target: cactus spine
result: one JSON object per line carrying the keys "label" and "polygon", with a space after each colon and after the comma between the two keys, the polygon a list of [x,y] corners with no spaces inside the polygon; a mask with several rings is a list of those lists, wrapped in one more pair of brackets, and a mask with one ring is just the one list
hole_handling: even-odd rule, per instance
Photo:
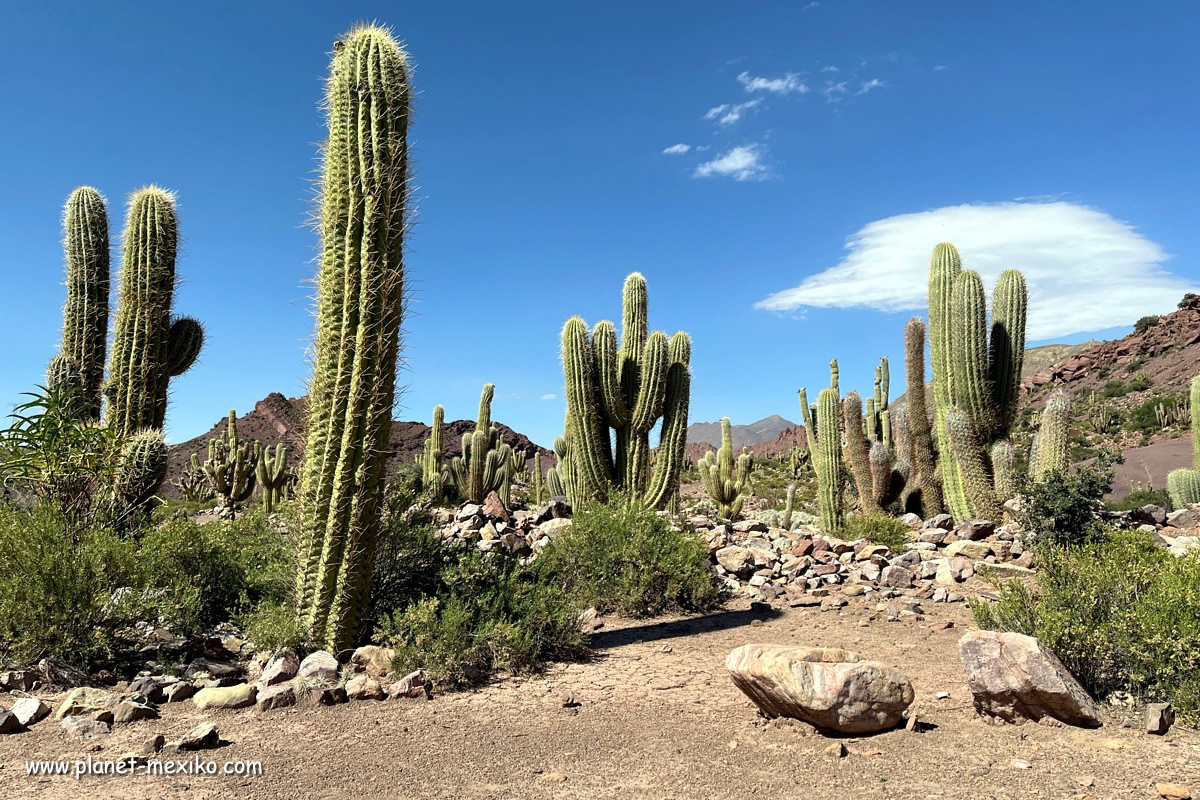
{"label": "cactus spine", "polygon": [[1038,444],[1036,458],[1031,464],[1031,475],[1036,480],[1040,480],[1055,472],[1066,474],[1070,464],[1069,437],[1071,406],[1070,396],[1060,389],[1053,392],[1047,401],[1041,417],[1037,439]]}
{"label": "cactus spine", "polygon": [[311,382],[308,438],[298,500],[301,506],[296,600],[300,616],[312,641],[338,654],[353,644],[361,632],[367,615],[383,493],[404,298],[403,249],[408,191],[407,140],[410,93],[406,53],[388,30],[377,26],[360,26],[350,31],[334,47],[326,100],[329,137],[323,159],[321,224],[322,250],[319,276],[314,374]]}
{"label": "cactus spine", "polygon": [[1191,421],[1193,444],[1193,469],[1184,468],[1173,470],[1168,474],[1167,485],[1168,493],[1174,505],[1179,508],[1200,502],[1200,376],[1193,378],[1190,385]]}
{"label": "cactus spine", "polygon": [[491,405],[494,394],[494,384],[486,384],[482,390],[478,416],[474,431],[464,434],[462,441],[462,455],[451,460],[447,473],[463,500],[480,503],[492,491],[496,491],[508,505],[512,475],[512,452],[510,446],[502,442],[499,431],[491,422]]}
{"label": "cactus spine", "polygon": [[64,246],[66,258],[67,292],[60,357],[69,363],[71,372],[77,375],[79,413],[85,420],[99,420],[107,343],[110,281],[110,248],[107,213],[104,199],[96,189],[85,186],[74,189],[67,201],[64,212]]}
{"label": "cactus spine", "polygon": [[[562,354],[570,427],[568,434],[584,496],[604,501],[613,489],[623,490],[656,508],[664,508],[677,491],[683,460],[690,387],[690,338],[680,331],[668,340],[664,332],[648,330],[648,294],[645,279],[636,272],[627,277],[624,287],[622,327],[619,350],[614,325],[606,320],[597,324],[590,336],[581,317],[571,317],[562,331]],[[650,466],[649,432],[661,417],[660,451],[653,470]],[[615,431],[615,448],[610,442],[609,427]]]}
{"label": "cactus spine", "polygon": [[434,409],[432,424],[429,437],[425,440],[421,457],[422,471],[422,485],[426,490],[430,490],[436,495],[441,495],[445,483],[443,461],[444,408],[438,404]]}
{"label": "cactus spine", "polygon": [[738,518],[748,492],[750,475],[753,469],[753,459],[746,447],[734,461],[730,420],[726,417],[721,420],[722,436],[722,447],[717,451],[708,451],[698,463],[702,482],[708,494],[717,503],[719,515],[731,520]]}
{"label": "cactus spine", "polygon": [[263,448],[256,464],[256,477],[262,493],[265,511],[269,514],[273,512],[276,503],[282,500],[286,488],[292,477],[287,470],[287,448],[281,443],[276,445],[274,456],[269,447]]}

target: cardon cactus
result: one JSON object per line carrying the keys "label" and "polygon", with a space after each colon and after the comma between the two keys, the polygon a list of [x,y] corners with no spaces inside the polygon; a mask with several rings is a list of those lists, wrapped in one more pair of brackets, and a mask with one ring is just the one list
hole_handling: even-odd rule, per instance
{"label": "cardon cactus", "polygon": [[335,45],[325,103],[330,138],[323,152],[320,224],[322,242],[318,286],[314,371],[310,386],[308,438],[298,496],[300,512],[296,597],[300,618],[312,642],[339,654],[357,641],[367,617],[382,504],[404,301],[404,238],[409,181],[407,135],[410,106],[407,54],[387,29],[376,26],[355,27]]}
{"label": "cardon cactus", "polygon": [[434,409],[432,424],[429,437],[425,440],[420,460],[422,467],[422,487],[436,495],[441,495],[444,489],[443,442],[444,420],[444,408],[438,404]]}
{"label": "cardon cactus", "polygon": [[834,534],[842,529],[844,521],[843,466],[839,424],[840,410],[837,390],[831,387],[819,393],[815,414],[808,408],[806,390],[800,389],[800,400],[806,424],[810,450],[818,481],[818,500],[821,522],[821,530],[826,533]]}
{"label": "cardon cactus", "polygon": [[125,436],[146,428],[162,429],[165,421],[169,378],[183,372],[195,361],[203,342],[203,331],[195,320],[184,318],[172,321],[171,312],[175,285],[178,229],[174,198],[168,191],[152,186],[134,192],[131,197],[124,235],[120,298],[118,302],[109,372],[105,387],[108,404],[105,416],[106,424]]}
{"label": "cardon cactus", "polygon": [[[995,480],[989,455],[993,444],[1007,438],[1015,414],[1024,350],[1027,290],[1022,274],[1012,269],[1001,274],[994,292],[990,337],[983,285],[977,273],[962,269],[960,256],[952,244],[942,243],[933,250],[929,283],[930,333],[939,454],[945,502],[956,519],[994,515],[998,506]],[[962,412],[952,432],[947,424],[948,414],[956,409]]]}
{"label": "cardon cactus", "polygon": [[287,449],[285,445],[278,443],[272,456],[270,447],[262,448],[256,466],[256,478],[262,494],[265,511],[269,514],[273,512],[276,504],[283,499],[288,485],[294,477],[287,469]]}
{"label": "cardon cactus", "polygon": [[[615,328],[609,320],[598,323],[590,334],[580,317],[569,318],[562,331],[562,355],[570,428],[568,433],[584,497],[603,501],[615,490],[621,490],[655,508],[664,508],[676,493],[683,464],[690,390],[690,337],[679,331],[669,339],[661,331],[648,332],[648,289],[642,275],[633,272],[624,284],[621,340],[619,350]],[[659,452],[652,471],[648,434],[661,417],[662,423]],[[615,430],[615,446],[611,439],[609,429]]]}
{"label": "cardon cactus", "polygon": [[1036,480],[1040,480],[1055,472],[1066,473],[1070,465],[1070,434],[1071,400],[1069,395],[1060,388],[1050,395],[1042,412],[1037,439],[1038,444],[1036,457],[1030,464],[1031,476]]}
{"label": "cardon cactus", "polygon": [[566,425],[567,435],[555,438],[554,447],[557,457],[557,465],[547,472],[547,484],[551,497],[566,497],[573,508],[580,508],[584,501],[583,492],[569,436],[571,426],[569,418]]}
{"label": "cardon cactus", "polygon": [[698,463],[702,483],[710,498],[716,502],[720,516],[732,520],[739,516],[749,490],[749,481],[753,466],[753,459],[747,448],[734,460],[731,427],[729,417],[721,420],[722,446],[718,451],[708,451]]}
{"label": "cardon cactus", "polygon": [[904,419],[908,439],[907,448],[911,456],[910,461],[913,471],[909,483],[910,488],[919,488],[921,513],[929,517],[944,510],[942,485],[937,468],[937,455],[934,445],[931,424],[926,403],[924,350],[925,346],[925,326],[921,319],[914,317],[907,324],[905,332],[906,399]]}
{"label": "cardon cactus", "polygon": [[1173,470],[1168,474],[1167,489],[1173,504],[1178,508],[1191,504],[1200,503],[1200,375],[1192,379],[1190,386],[1191,422],[1193,445],[1193,469],[1184,468]]}
{"label": "cardon cactus", "polygon": [[540,451],[535,451],[533,462],[532,483],[532,498],[534,503],[539,503],[543,502],[544,490],[544,474],[542,468],[541,456]]}
{"label": "cardon cactus", "polygon": [[220,497],[223,506],[231,509],[250,498],[255,488],[256,480],[256,471],[261,451],[259,442],[240,442],[237,431],[235,411],[231,409],[228,415],[226,433],[224,438],[209,439],[208,458],[201,464],[197,454],[193,454],[191,460],[193,468],[204,473],[214,493]]}
{"label": "cardon cactus", "polygon": [[114,484],[116,498],[125,509],[132,509],[140,506],[152,497],[162,482],[166,474],[168,457],[168,449],[162,433],[156,430],[140,431],[128,438],[121,449]]}
{"label": "cardon cactus", "polygon": [[879,512],[881,509],[874,499],[872,488],[872,479],[867,436],[864,432],[864,425],[862,401],[857,391],[850,391],[842,401],[842,410],[844,426],[846,433],[845,457],[857,492],[861,510],[866,513]]}
{"label": "cardon cactus", "polygon": [[462,455],[453,458],[448,465],[448,475],[463,501],[482,502],[490,492],[496,491],[507,506],[509,502],[509,489],[511,485],[512,456],[510,446],[502,442],[498,428],[491,424],[491,405],[494,394],[494,385],[488,383],[483,387],[475,429],[462,437]]}
{"label": "cardon cactus", "polygon": [[184,500],[193,502],[209,500],[213,495],[212,490],[207,478],[202,470],[192,468],[184,471],[179,478],[172,483]]}
{"label": "cardon cactus", "polygon": [[70,363],[72,372],[78,375],[78,406],[80,415],[87,420],[98,420],[100,415],[108,330],[110,278],[110,247],[106,201],[96,189],[85,186],[75,189],[67,200],[63,218],[67,292],[60,357]]}

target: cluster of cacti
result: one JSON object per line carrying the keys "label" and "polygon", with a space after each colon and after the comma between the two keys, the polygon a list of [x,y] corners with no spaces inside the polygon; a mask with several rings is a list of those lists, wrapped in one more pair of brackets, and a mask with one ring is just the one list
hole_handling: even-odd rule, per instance
{"label": "cluster of cacti", "polygon": [[1191,425],[1193,444],[1193,468],[1185,468],[1173,470],[1168,474],[1167,485],[1168,493],[1174,505],[1178,508],[1191,504],[1200,503],[1200,375],[1191,380],[1190,391]]}
{"label": "cluster of cacti", "polygon": [[889,448],[893,447],[893,439],[889,405],[890,373],[888,359],[884,357],[876,368],[872,396],[867,398],[865,412],[863,419],[863,430],[869,442],[881,442]]}
{"label": "cluster of cacti", "polygon": [[1155,408],[1156,418],[1161,429],[1165,429],[1180,425],[1186,420],[1190,418],[1190,409],[1188,404],[1180,398],[1170,405],[1159,402]]}
{"label": "cluster of cacti", "polygon": [[284,498],[289,488],[296,481],[296,476],[287,469],[287,448],[281,443],[276,445],[273,456],[270,447],[262,448],[257,461],[255,473],[261,492],[266,513],[272,513],[276,504]]}
{"label": "cluster of cacti", "polygon": [[[1070,464],[1070,436],[1071,398],[1063,389],[1057,389],[1050,395],[1041,414],[1039,428],[1032,440],[1029,467],[1030,476],[1035,480],[1040,480],[1055,472],[1066,474]],[[1000,441],[993,449],[993,464],[996,450],[1009,443]],[[997,484],[999,488],[1000,467],[996,467]],[[1011,444],[1006,449],[1011,452]]]}
{"label": "cluster of cacti", "polygon": [[205,474],[202,469],[188,468],[172,484],[180,494],[184,500],[194,502],[208,500],[213,496],[212,488]]}
{"label": "cluster of cacti", "polygon": [[[906,404],[900,419],[894,421],[893,428],[896,432],[901,457],[912,466],[907,485],[910,495],[905,501],[905,507],[917,507],[927,516],[941,512],[944,508],[943,494],[930,418],[927,408],[925,382],[925,326],[921,318],[913,318],[907,323],[905,332]],[[914,502],[913,493],[918,494]]]}
{"label": "cluster of cacti", "polygon": [[[648,296],[645,278],[634,272],[624,283],[622,327],[619,350],[615,328],[609,320],[598,323],[589,335],[586,324],[580,317],[569,318],[562,332],[562,357],[568,409],[568,436],[580,500],[604,500],[617,489],[655,508],[664,508],[677,492],[683,463],[690,392],[690,337],[679,331],[669,338],[661,331],[648,331]],[[650,465],[649,433],[661,417],[662,425],[658,455],[653,470]]]}
{"label": "cluster of cacti", "polygon": [[[842,401],[843,422],[846,433],[845,458],[858,495],[860,509],[866,513],[876,513],[887,509],[898,501],[905,487],[908,468],[904,462],[896,463],[889,446],[884,442],[882,430],[876,427],[879,438],[871,438],[872,425],[870,420],[876,413],[877,403],[872,403],[872,411],[864,421],[862,401],[858,393],[851,391]],[[885,410],[883,420],[887,419]]]}
{"label": "cluster of cacti", "polygon": [[801,448],[797,445],[793,445],[789,452],[788,463],[791,475],[794,480],[802,477],[810,462],[810,454],[808,450]]}
{"label": "cluster of cacti", "polygon": [[192,468],[203,472],[213,492],[220,497],[223,506],[231,509],[250,498],[255,488],[257,470],[261,453],[261,445],[256,441],[241,442],[238,437],[235,411],[231,409],[228,415],[225,437],[209,439],[207,459],[201,464],[197,453],[191,456]]}
{"label": "cluster of cacti", "polygon": [[436,496],[440,496],[444,490],[446,477],[443,462],[443,446],[444,408],[438,404],[434,409],[432,424],[429,436],[423,444],[423,451],[417,458],[422,467],[422,487]]}
{"label": "cluster of cacti", "polygon": [[568,418],[566,426],[567,435],[555,438],[554,447],[558,463],[547,472],[547,487],[551,497],[566,497],[573,508],[580,508],[585,502],[583,488],[574,456],[574,450],[571,444],[570,433],[571,426]]}
{"label": "cluster of cacti", "polygon": [[447,483],[454,485],[463,501],[482,502],[491,491],[496,491],[507,506],[509,502],[512,477],[512,451],[510,446],[502,441],[499,429],[491,423],[491,405],[494,394],[494,384],[486,384],[482,391],[475,429],[462,437],[462,455],[452,458],[447,468]]}
{"label": "cluster of cacti", "polygon": [[749,481],[753,466],[753,457],[745,447],[735,461],[730,420],[726,417],[721,420],[722,445],[718,451],[707,451],[698,463],[702,483],[710,498],[717,504],[718,515],[731,520],[738,518],[749,491]]}
{"label": "cluster of cacti", "polygon": [[809,406],[806,388],[799,389],[799,401],[806,432],[808,446],[818,483],[817,499],[819,507],[821,530],[831,534],[841,530],[844,524],[844,472],[840,424],[841,412],[838,384],[838,367],[835,359],[831,364],[831,386],[821,391],[816,406]]}
{"label": "cluster of cacti", "polygon": [[[990,337],[986,300],[982,281],[976,272],[963,269],[957,249],[945,242],[935,248],[931,260],[929,288],[929,324],[940,470],[945,501],[955,518],[999,518],[1002,500],[991,461],[991,450],[996,443],[1007,439],[1017,410],[1017,398],[1024,352],[1027,290],[1024,278],[1016,269],[1002,272],[994,291]],[[918,415],[908,414],[910,427]]]}
{"label": "cluster of cacti", "polygon": [[407,136],[410,102],[407,56],[388,30],[375,25],[354,28],[335,45],[326,99],[329,138],[323,154],[320,226],[322,245],[319,274],[314,372],[309,393],[309,430],[298,500],[301,507],[296,601],[301,621],[313,643],[340,654],[357,640],[367,616],[383,496],[404,298],[404,237],[408,191]]}

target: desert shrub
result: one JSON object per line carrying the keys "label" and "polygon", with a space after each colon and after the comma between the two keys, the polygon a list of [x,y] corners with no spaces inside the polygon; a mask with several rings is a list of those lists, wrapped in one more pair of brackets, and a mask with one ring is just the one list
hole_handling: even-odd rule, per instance
{"label": "desert shrub", "polygon": [[1198,296],[1196,293],[1189,293],[1191,292],[1185,294],[1181,300],[1177,305],[1177,308],[1182,310],[1188,307],[1194,303]]}
{"label": "desert shrub", "polygon": [[445,543],[439,531],[431,525],[411,523],[399,515],[386,517],[377,546],[371,597],[371,619],[377,623],[390,613],[402,610],[415,601],[438,593],[443,583],[442,572],[456,557],[456,551]]}
{"label": "desert shrub", "polygon": [[1146,372],[1138,372],[1129,385],[1131,391],[1138,392],[1145,391],[1151,388],[1154,383],[1152,378]]}
{"label": "desert shrub", "polygon": [[1148,487],[1138,487],[1133,489],[1123,499],[1105,501],[1105,507],[1112,511],[1126,511],[1140,508],[1146,505],[1156,505],[1168,510],[1173,509],[1167,489],[1155,489]]}
{"label": "desert shrub", "polygon": [[260,651],[272,651],[282,648],[290,648],[301,651],[306,643],[308,631],[299,619],[294,604],[289,600],[276,600],[272,599],[263,601],[238,619],[249,641]]}
{"label": "desert shrub", "polygon": [[1140,318],[1135,322],[1134,329],[1138,333],[1143,332],[1159,324],[1160,318],[1158,315],[1148,315]]}
{"label": "desert shrub", "polygon": [[1117,457],[1103,452],[1092,464],[1080,467],[1074,475],[1054,471],[1039,481],[1033,481],[1026,475],[1020,479],[1021,514],[1023,526],[1031,535],[1031,541],[1039,545],[1064,545],[1081,544],[1102,539],[1105,533],[1104,525],[1096,518],[1096,511],[1101,508],[1104,495],[1110,490],[1113,478],[1112,465]]}
{"label": "desert shrub", "polygon": [[904,553],[912,540],[910,529],[900,519],[885,513],[858,514],[846,521],[843,536],[848,541],[866,539],[875,544],[882,545],[897,553]]}
{"label": "desert shrub", "polygon": [[438,572],[438,593],[420,598],[404,609],[382,616],[376,637],[382,643],[395,649],[393,672],[398,676],[420,668],[441,688],[455,688],[475,684],[494,672],[527,673],[537,671],[548,660],[577,658],[586,653],[586,643],[579,625],[580,604],[558,587],[541,582],[533,570],[506,556],[487,555],[463,549]]}
{"label": "desert shrub", "polygon": [[1106,382],[1102,389],[1102,395],[1107,398],[1117,398],[1122,397],[1134,390],[1122,381],[1118,380],[1112,380]]}
{"label": "desert shrub", "polygon": [[1149,535],[1135,531],[1113,532],[1102,541],[1077,547],[1044,547],[1038,553],[1039,570],[1034,588],[1015,580],[1000,585],[998,602],[971,601],[976,623],[983,629],[1016,631],[1039,638],[1095,696],[1102,698],[1116,691],[1126,691],[1145,701],[1171,701],[1185,720],[1200,721],[1200,555],[1193,553],[1181,559],[1155,546]]}
{"label": "desert shrub", "polygon": [[596,504],[575,514],[572,527],[545,549],[535,564],[543,580],[559,586],[586,605],[594,606],[600,613],[616,612],[633,618],[672,612],[708,611],[720,602],[720,588],[705,545],[695,534],[676,530],[652,509],[618,496],[606,504]]}

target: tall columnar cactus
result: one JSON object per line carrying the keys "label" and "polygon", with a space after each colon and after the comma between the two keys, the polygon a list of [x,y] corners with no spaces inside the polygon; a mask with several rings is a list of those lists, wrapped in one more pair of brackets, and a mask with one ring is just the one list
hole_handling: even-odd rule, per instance
{"label": "tall columnar cactus", "polygon": [[1168,475],[1167,488],[1173,504],[1179,508],[1191,504],[1200,503],[1200,375],[1192,379],[1190,386],[1191,422],[1193,445],[1193,469],[1183,468],[1171,471]]}
{"label": "tall columnar cactus", "polygon": [[422,471],[422,486],[437,495],[442,493],[444,486],[443,448],[444,416],[444,407],[438,404],[434,409],[432,424],[429,437],[425,440],[421,457]]}
{"label": "tall columnar cactus", "polygon": [[698,463],[702,483],[711,499],[717,503],[718,512],[722,517],[733,520],[739,516],[749,490],[749,481],[753,466],[753,458],[745,447],[735,462],[730,421],[727,417],[721,420],[722,446],[718,451],[708,451]]}
{"label": "tall columnar cactus", "polygon": [[584,492],[570,440],[570,419],[565,426],[568,432],[566,436],[555,437],[554,447],[557,457],[557,465],[547,472],[547,483],[551,497],[566,497],[573,508],[579,508],[585,502]]}
{"label": "tall columnar cactus", "polygon": [[335,45],[325,103],[330,138],[323,152],[320,229],[323,242],[319,274],[314,373],[311,381],[308,438],[298,498],[301,509],[296,597],[300,618],[312,641],[338,654],[356,642],[366,621],[380,520],[404,299],[403,261],[408,191],[407,134],[410,106],[407,55],[388,29],[371,25],[354,28]]}
{"label": "tall columnar cactus", "polygon": [[880,512],[881,508],[875,501],[872,486],[871,462],[869,456],[868,438],[864,431],[863,409],[860,395],[855,391],[850,391],[842,401],[842,412],[846,437],[845,456],[858,496],[860,508],[866,513]]}
{"label": "tall columnar cactus", "polygon": [[[962,269],[960,256],[954,246],[944,242],[935,248],[931,261],[929,292],[931,354],[933,359],[937,436],[945,500],[952,514],[960,519],[993,514],[998,506],[995,481],[989,455],[993,443],[1006,439],[1017,409],[1017,394],[1023,360],[1027,294],[1026,282],[1020,272],[1009,270],[1000,275],[993,297],[993,322],[989,338],[983,283],[976,272]],[[963,412],[952,432],[946,419],[953,409]]]}
{"label": "tall columnar cactus", "polygon": [[925,326],[920,318],[914,317],[908,323],[905,331],[906,365],[906,409],[905,416],[913,473],[909,485],[919,487],[922,512],[926,516],[931,516],[944,510],[942,483],[938,475],[936,454],[929,415],[926,404],[925,375]]}
{"label": "tall columnar cactus", "polygon": [[169,378],[186,371],[196,359],[203,343],[203,330],[194,319],[182,318],[172,321],[171,313],[176,277],[175,271],[178,240],[178,228],[174,197],[167,191],[152,186],[137,191],[131,196],[125,230],[120,291],[108,377],[105,387],[107,399],[106,424],[125,437],[144,429],[161,429],[165,421]]}
{"label": "tall columnar cactus", "polygon": [[509,492],[512,475],[512,452],[510,446],[501,440],[499,429],[491,424],[491,405],[494,394],[494,384],[486,384],[483,388],[475,430],[464,435],[462,439],[462,455],[452,459],[448,467],[449,480],[455,485],[462,499],[473,502],[482,502],[491,491],[496,491],[507,505],[510,501]]}
{"label": "tall columnar cactus", "polygon": [[235,411],[231,409],[228,415],[225,437],[209,439],[208,458],[201,464],[197,454],[192,454],[192,468],[203,471],[212,489],[220,498],[223,506],[230,508],[249,499],[255,489],[256,475],[261,449],[258,442],[241,442],[237,432]]}
{"label": "tall columnar cactus", "polygon": [[838,422],[839,406],[837,389],[831,388],[823,389],[819,396],[815,415],[809,414],[815,427],[809,427],[810,445],[818,480],[818,500],[822,531],[832,534],[841,530],[844,523],[843,468],[841,442]]}
{"label": "tall columnar cactus", "polygon": [[68,199],[64,211],[64,246],[66,258],[67,292],[60,357],[70,363],[72,371],[78,374],[78,406],[80,415],[86,420],[99,420],[101,405],[101,388],[103,384],[108,330],[110,275],[110,246],[106,205],[104,199],[96,189],[85,185],[74,190]]}
{"label": "tall columnar cactus", "polygon": [[1002,440],[995,443],[992,448],[991,455],[995,489],[997,499],[1002,503],[1013,498],[1017,493],[1016,478],[1016,463],[1015,450],[1009,440]]}
{"label": "tall columnar cactus", "polygon": [[532,485],[533,503],[539,503],[543,502],[545,482],[544,474],[542,468],[541,455],[540,451],[535,451],[533,462]]}
{"label": "tall columnar cactus", "polygon": [[[669,339],[661,331],[648,331],[648,293],[644,277],[634,272],[625,280],[620,348],[612,322],[600,321],[589,335],[585,322],[577,316],[567,320],[562,333],[562,355],[572,450],[585,496],[603,501],[615,489],[622,490],[656,508],[663,508],[677,492],[683,462],[690,391],[690,337],[679,331]],[[650,463],[649,433],[661,417],[660,449],[652,471]],[[609,428],[615,430],[615,447],[611,442]]]}
{"label": "tall columnar cactus", "polygon": [[1055,472],[1066,474],[1070,464],[1070,450],[1069,443],[1071,408],[1070,396],[1060,388],[1050,395],[1042,412],[1037,439],[1038,444],[1036,459],[1030,464],[1032,477],[1036,480],[1040,480]]}
{"label": "tall columnar cactus", "polygon": [[256,466],[256,478],[262,494],[265,510],[268,514],[272,513],[276,504],[283,499],[285,491],[293,476],[287,469],[287,447],[280,442],[276,447],[273,456],[269,447],[262,448]]}

